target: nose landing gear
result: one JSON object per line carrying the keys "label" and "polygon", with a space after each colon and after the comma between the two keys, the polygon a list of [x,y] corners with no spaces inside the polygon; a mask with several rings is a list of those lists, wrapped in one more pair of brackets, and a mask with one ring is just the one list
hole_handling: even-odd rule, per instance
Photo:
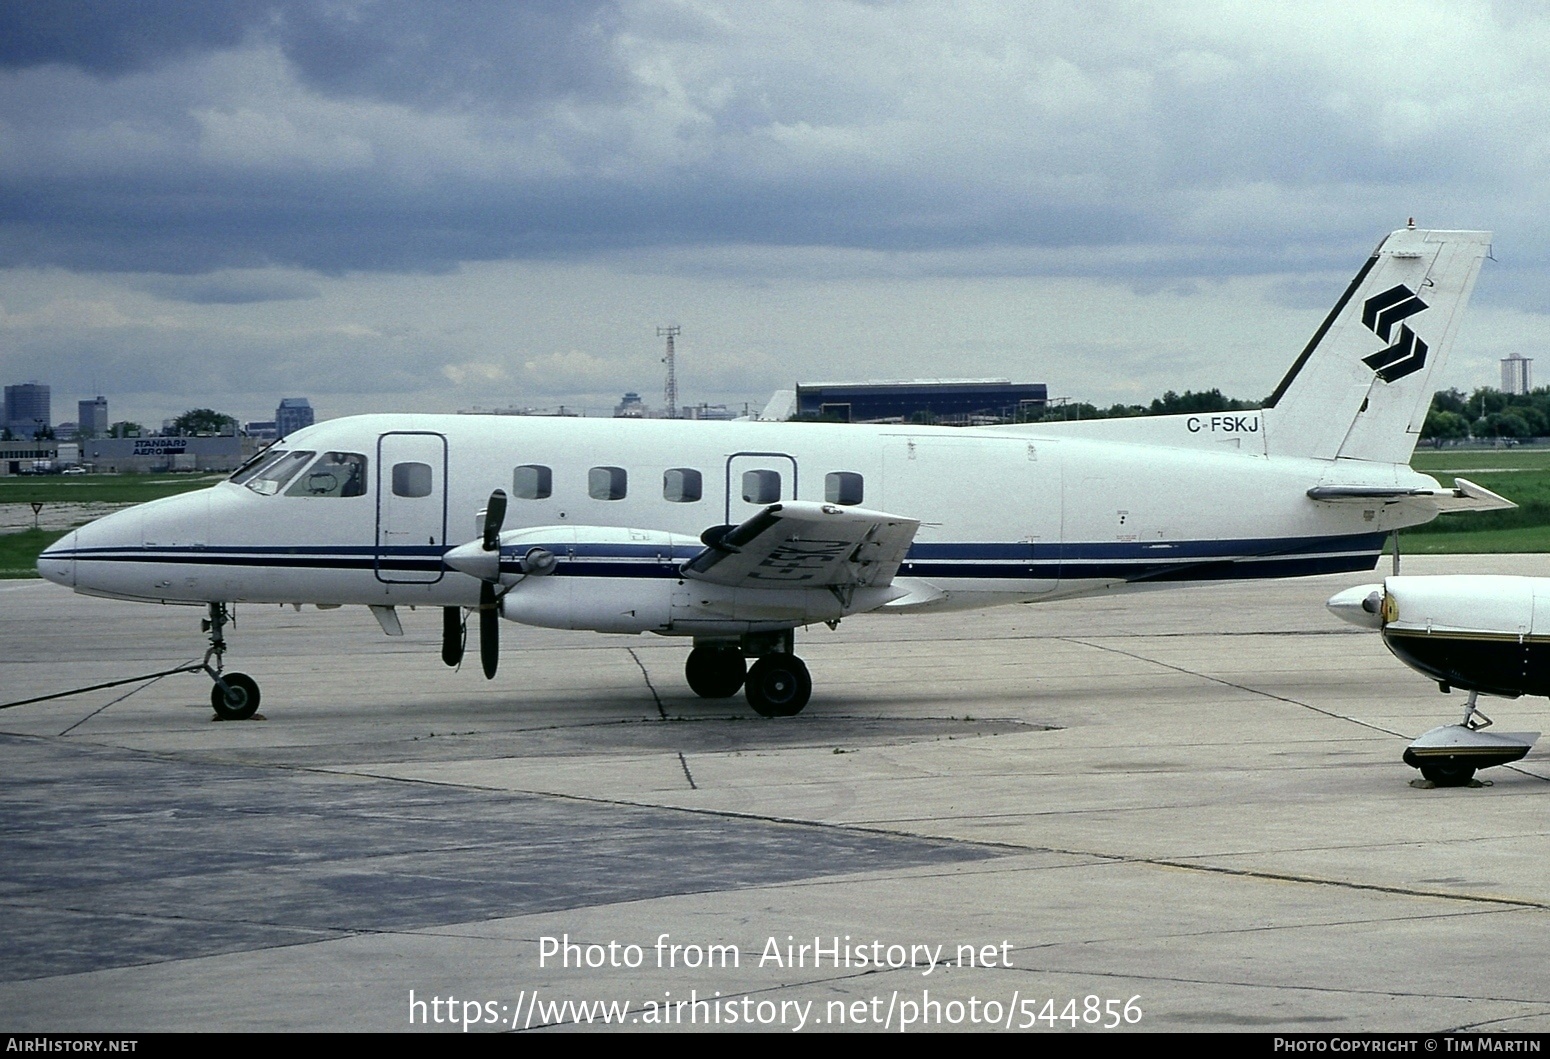
{"label": "nose landing gear", "polygon": [[202,630],[208,633],[210,645],[199,668],[208,674],[214,682],[211,693],[211,704],[219,720],[245,720],[256,714],[260,701],[260,692],[257,682],[243,673],[223,673],[223,657],[226,647],[223,631],[224,625],[232,619],[232,614],[225,603],[212,602],[208,606],[209,617],[202,622]]}
{"label": "nose landing gear", "polygon": [[1403,754],[1404,762],[1420,771],[1423,777],[1438,787],[1459,787],[1471,784],[1476,770],[1523,759],[1541,733],[1489,733],[1482,731],[1493,723],[1476,705],[1478,691],[1470,690],[1463,719],[1459,724],[1434,728],[1413,741]]}

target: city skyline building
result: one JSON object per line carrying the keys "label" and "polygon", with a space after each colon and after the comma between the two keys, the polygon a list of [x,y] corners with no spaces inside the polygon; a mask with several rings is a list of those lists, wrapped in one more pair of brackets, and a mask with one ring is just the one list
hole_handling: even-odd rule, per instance
{"label": "city skyline building", "polygon": [[110,427],[107,398],[98,394],[94,399],[78,401],[77,433],[86,436],[106,436]]}
{"label": "city skyline building", "polygon": [[1500,361],[1501,369],[1501,389],[1504,394],[1523,395],[1528,393],[1533,389],[1531,374],[1533,359],[1524,357],[1520,354],[1514,353]]}
{"label": "city skyline building", "polygon": [[277,436],[281,438],[287,437],[297,431],[314,424],[315,419],[313,410],[308,399],[304,397],[282,398],[276,411],[275,420]]}
{"label": "city skyline building", "polygon": [[30,381],[29,383],[4,386],[4,425],[14,436],[29,441],[39,430],[51,428],[51,391],[49,386]]}

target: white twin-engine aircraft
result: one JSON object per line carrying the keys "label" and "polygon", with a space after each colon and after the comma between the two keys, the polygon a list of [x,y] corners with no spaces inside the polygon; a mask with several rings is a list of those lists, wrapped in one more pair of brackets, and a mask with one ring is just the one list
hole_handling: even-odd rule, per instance
{"label": "white twin-engine aircraft", "polygon": [[859,614],[966,609],[1168,584],[1371,570],[1390,531],[1428,521],[1440,511],[1513,506],[1462,479],[1450,490],[1407,466],[1464,305],[1489,247],[1489,233],[1416,230],[1412,225],[1383,239],[1261,411],[971,428],[373,414],[334,420],[292,434],[212,488],[121,511],[70,533],[39,557],[41,575],[88,595],[209,607],[211,701],[221,717],[251,716],[260,696],[251,678],[221,670],[228,606],[239,602],[369,606],[389,636],[401,633],[395,606],[444,607],[444,662],[461,663],[468,611],[475,613],[485,675],[496,672],[499,618],[541,627],[693,637],[685,671],[690,688],[705,698],[745,694],[760,715],[795,715],[809,700],[812,679],[793,649],[794,629]]}

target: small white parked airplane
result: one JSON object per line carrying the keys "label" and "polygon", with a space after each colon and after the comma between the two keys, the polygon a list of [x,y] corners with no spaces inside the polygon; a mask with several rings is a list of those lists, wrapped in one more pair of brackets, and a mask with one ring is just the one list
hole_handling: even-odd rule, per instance
{"label": "small white parked airplane", "polygon": [[380,415],[334,419],[292,434],[215,487],[118,512],[69,534],[39,557],[40,574],[86,595],[209,606],[214,708],[222,717],[250,716],[260,697],[251,678],[221,671],[227,605],[242,602],[369,606],[389,635],[399,633],[396,605],[445,607],[443,659],[454,666],[463,658],[465,608],[476,612],[485,674],[495,673],[499,617],[536,626],[693,637],[685,675],[697,694],[722,698],[744,687],[751,706],[763,715],[795,715],[807,703],[812,681],[793,649],[793,629],[856,615],[980,607],[1219,579],[1279,577],[1372,569],[1389,531],[1431,520],[1439,511],[1513,506],[1464,480],[1449,490],[1407,466],[1439,371],[1490,242],[1489,233],[1416,230],[1413,225],[1387,236],[1359,272],[1261,411],[964,429],[779,423]]}
{"label": "small white parked airplane", "polygon": [[1518,761],[1530,751],[1540,732],[1496,733],[1482,731],[1493,723],[1475,705],[1480,694],[1514,698],[1525,694],[1550,696],[1550,579],[1519,576],[1483,575],[1395,576],[1379,584],[1362,585],[1337,594],[1326,603],[1331,612],[1351,623],[1379,630],[1390,651],[1407,665],[1437,681],[1444,694],[1456,687],[1469,692],[1462,721],[1429,730],[1409,745],[1402,759],[1439,787],[1469,784],[1476,769]]}

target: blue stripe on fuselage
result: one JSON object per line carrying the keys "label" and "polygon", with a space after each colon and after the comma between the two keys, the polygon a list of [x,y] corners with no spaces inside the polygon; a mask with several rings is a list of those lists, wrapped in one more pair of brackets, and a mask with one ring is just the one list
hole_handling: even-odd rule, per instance
{"label": "blue stripe on fuselage", "polygon": [[[1382,549],[1386,534],[1211,541],[1024,543],[916,543],[899,569],[899,576],[1001,580],[1217,580],[1250,577],[1285,577],[1372,569]],[[49,551],[49,559],[108,562],[307,569],[441,571],[445,548],[423,545],[382,550],[371,546],[312,547],[274,546],[240,548],[159,546],[136,548],[91,548]],[[678,577],[680,564],[701,551],[697,546],[668,548],[652,545],[556,543],[548,548],[560,558],[553,575],[593,577]],[[520,557],[516,548],[502,555],[503,571],[517,574]],[[528,541],[519,548],[522,553],[544,544]]]}

